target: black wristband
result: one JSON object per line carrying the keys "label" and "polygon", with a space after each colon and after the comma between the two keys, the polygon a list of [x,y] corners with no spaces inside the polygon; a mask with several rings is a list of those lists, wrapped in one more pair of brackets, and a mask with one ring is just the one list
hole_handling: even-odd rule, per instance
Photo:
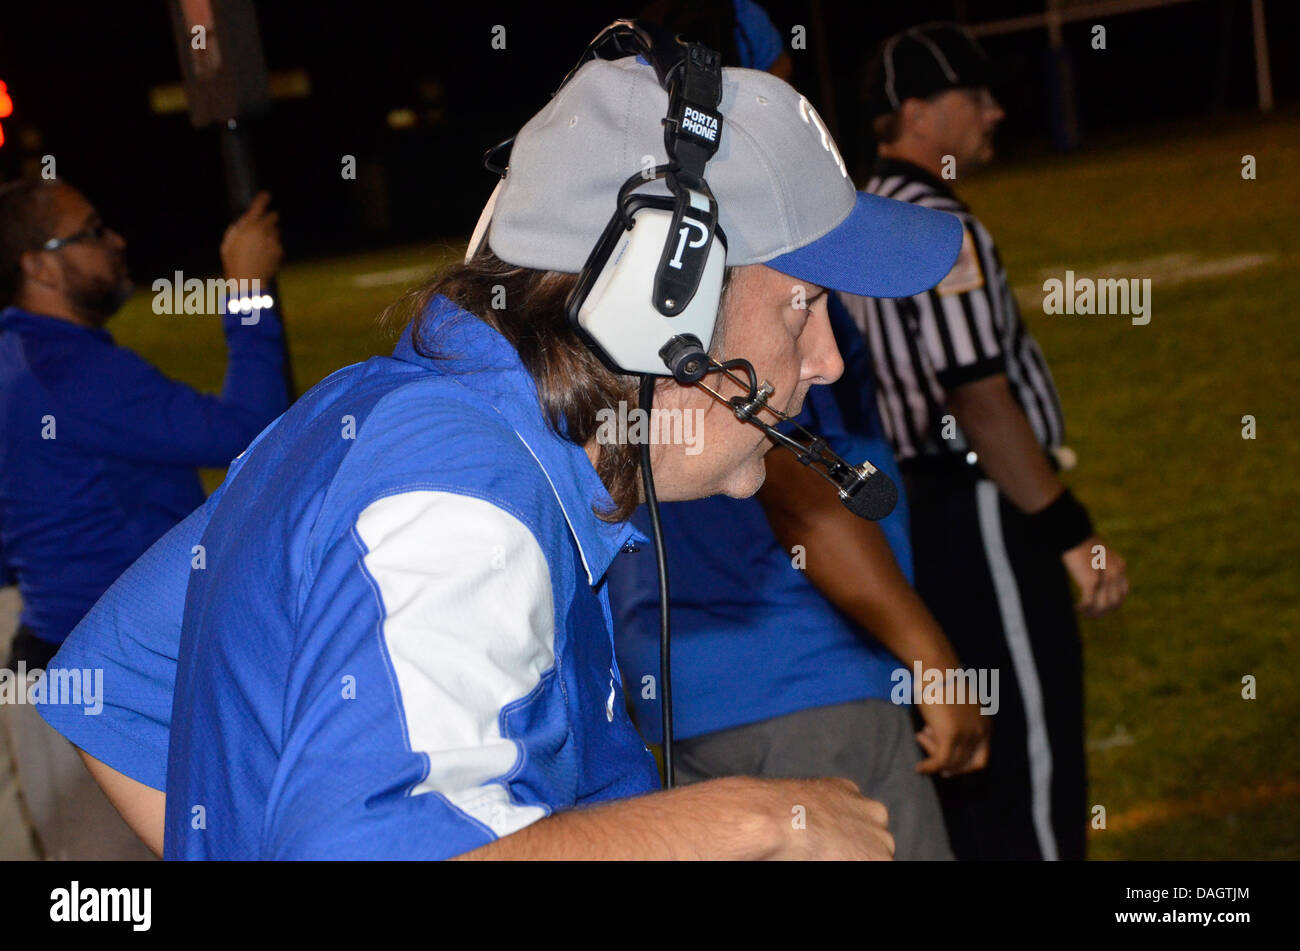
{"label": "black wristband", "polygon": [[1081,543],[1093,535],[1093,527],[1086,509],[1067,489],[1043,510],[1028,516],[1030,534],[1036,540],[1059,552],[1065,552]]}

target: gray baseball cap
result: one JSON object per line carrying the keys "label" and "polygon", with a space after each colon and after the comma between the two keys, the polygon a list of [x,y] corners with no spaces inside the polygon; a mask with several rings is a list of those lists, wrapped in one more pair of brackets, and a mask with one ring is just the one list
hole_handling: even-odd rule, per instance
{"label": "gray baseball cap", "polygon": [[[719,148],[704,174],[719,204],[719,224],[727,239],[727,266],[763,263],[794,278],[829,288],[874,297],[906,297],[932,287],[949,272],[961,247],[963,227],[951,214],[856,191],[831,136],[809,101],[781,79],[759,70],[725,68],[720,110],[724,117]],[[662,123],[669,101],[652,68],[636,57],[590,61],[517,133],[507,172],[489,206],[488,244],[499,258],[516,266],[564,272],[580,272],[615,210],[619,187],[638,170],[667,163]],[[649,181],[638,193],[669,195],[663,181]]]}

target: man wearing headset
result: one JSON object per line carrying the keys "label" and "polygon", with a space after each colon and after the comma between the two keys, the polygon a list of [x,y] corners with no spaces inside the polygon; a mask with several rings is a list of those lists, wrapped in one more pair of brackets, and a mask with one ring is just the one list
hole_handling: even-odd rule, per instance
{"label": "man wearing headset", "polygon": [[[843,780],[722,780],[659,793],[655,765],[623,709],[603,576],[618,552],[640,537],[625,521],[639,499],[637,446],[596,439],[600,411],[636,403],[635,379],[611,371],[567,322],[564,303],[615,209],[618,190],[647,165],[664,165],[667,98],[654,70],[628,57],[586,63],[517,135],[507,174],[488,208],[487,245],[412,298],[417,314],[392,355],[338,371],[309,392],[251,445],[210,500],[134,565],[71,636],[55,667],[110,665],[102,717],[47,704],[41,712],[79,747],[130,823],[159,853],[186,858],[889,857],[893,848],[884,810]],[[774,388],[770,406],[797,413],[810,386],[835,380],[843,369],[826,317],[826,289],[923,289],[946,273],[959,248],[959,227],[942,213],[858,197],[815,110],[787,84],[762,72],[727,70],[721,73],[721,142],[707,168],[729,269],[724,292],[698,302],[720,316],[711,351],[746,358]],[[680,445],[650,445],[659,497],[749,496],[763,483],[767,439],[698,389],[668,379],[655,389],[655,407],[704,414],[705,449],[692,456]],[[790,823],[796,804],[806,811],[806,828]],[[676,232],[659,239],[667,261]]]}

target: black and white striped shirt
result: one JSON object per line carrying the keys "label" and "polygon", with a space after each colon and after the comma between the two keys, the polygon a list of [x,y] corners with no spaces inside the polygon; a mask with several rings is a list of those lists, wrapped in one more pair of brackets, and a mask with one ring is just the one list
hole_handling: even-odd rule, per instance
{"label": "black and white striped shirt", "polygon": [[985,228],[938,178],[910,163],[883,158],[866,188],[867,192],[954,213],[962,219],[966,232],[960,256],[949,275],[932,290],[909,298],[879,299],[843,294],[839,296],[870,344],[877,380],[877,397],[882,421],[899,459],[967,453],[970,447],[955,421],[944,421],[947,390],[995,374],[1004,372],[1040,443],[1048,449],[1062,445],[1064,423],[1057,393],[1041,350],[1025,328],[993,240]]}

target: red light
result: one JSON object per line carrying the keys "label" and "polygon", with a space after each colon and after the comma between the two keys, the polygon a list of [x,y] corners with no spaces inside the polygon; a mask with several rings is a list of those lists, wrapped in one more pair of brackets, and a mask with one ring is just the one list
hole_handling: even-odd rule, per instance
{"label": "red light", "polygon": [[[13,105],[12,100],[8,93],[6,83],[0,80],[0,118],[6,118],[12,115],[13,111]],[[0,125],[0,147],[5,143],[3,127]]]}

